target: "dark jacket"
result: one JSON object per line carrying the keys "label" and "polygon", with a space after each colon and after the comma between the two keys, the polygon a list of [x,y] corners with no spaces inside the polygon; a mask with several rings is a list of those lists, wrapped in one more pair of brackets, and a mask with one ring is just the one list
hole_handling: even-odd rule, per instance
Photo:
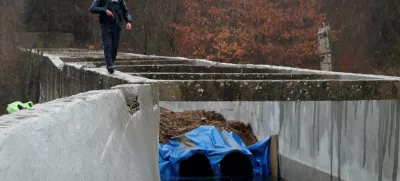
{"label": "dark jacket", "polygon": [[[117,24],[122,25],[123,21],[132,23],[132,19],[129,13],[129,11],[125,3],[125,0],[93,0],[93,2],[90,8],[90,12],[94,14],[99,14],[99,19],[100,23],[105,24],[112,24],[116,23]],[[113,13],[114,17],[110,17],[106,15],[106,10],[110,10]]]}

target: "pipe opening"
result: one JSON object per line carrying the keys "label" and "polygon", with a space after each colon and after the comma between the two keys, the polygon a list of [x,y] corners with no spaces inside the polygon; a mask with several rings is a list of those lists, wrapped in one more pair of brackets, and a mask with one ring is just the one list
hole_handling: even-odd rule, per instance
{"label": "pipe opening", "polygon": [[206,156],[202,154],[194,154],[194,155],[180,163],[180,177],[212,177],[214,176],[210,162]]}
{"label": "pipe opening", "polygon": [[220,165],[222,177],[227,178],[225,177],[232,178],[239,178],[243,177],[248,178],[252,178],[253,174],[253,166],[249,158],[246,156],[238,152],[233,152],[227,155],[221,160]]}

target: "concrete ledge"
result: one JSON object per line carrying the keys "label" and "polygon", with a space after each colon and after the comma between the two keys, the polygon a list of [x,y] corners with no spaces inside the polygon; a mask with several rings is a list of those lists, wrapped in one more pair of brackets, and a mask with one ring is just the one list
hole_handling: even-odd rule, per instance
{"label": "concrete ledge", "polygon": [[151,87],[143,85],[139,90],[140,111],[136,112],[133,116],[129,114],[122,92],[118,90],[100,91],[94,91],[42,104],[36,105],[34,109],[22,111],[15,114],[0,117],[0,178],[7,181],[32,180],[56,180],[60,181],[81,180],[115,181],[138,180],[159,180],[158,155],[158,128],[159,120],[157,112],[148,102],[151,98]]}
{"label": "concrete ledge", "polygon": [[[193,62],[186,60],[172,60],[154,59],[156,60],[150,59],[137,59],[139,60],[131,59],[119,59],[114,62],[118,65],[146,65],[165,64],[190,64]],[[95,65],[99,67],[105,65],[105,61],[104,58],[99,59],[97,58],[62,58],[63,61],[66,62],[83,64],[88,63],[92,63]]]}
{"label": "concrete ledge", "polygon": [[318,170],[314,168],[309,166],[293,160],[287,157],[280,155],[279,157],[279,161],[281,172],[282,178],[285,180],[292,181],[290,180],[301,181],[338,181],[340,180],[336,177],[324,172]]}
{"label": "concrete ledge", "polygon": [[[137,61],[117,61],[114,63],[118,66],[125,65],[158,65],[173,64],[177,65],[178,64],[184,65],[185,64],[190,64],[190,62],[189,61],[173,60],[149,60],[141,61],[135,60]],[[89,63],[93,65],[95,67],[99,67],[106,66],[106,63],[104,62],[73,62],[75,63],[84,65]]]}
{"label": "concrete ledge", "polygon": [[[117,58],[116,62],[136,62],[134,61],[141,62],[150,62],[154,61],[158,62],[191,62],[191,63],[193,62],[185,59],[169,59],[157,57],[150,57],[142,56],[144,57],[127,56],[123,56],[125,57],[121,57]],[[79,58],[71,57],[65,57],[61,59],[65,62],[96,62],[101,63],[105,61],[104,56],[104,54],[102,58],[92,57],[77,57]]]}
{"label": "concrete ledge", "polygon": [[145,77],[145,78],[161,80],[217,80],[221,79],[238,80],[301,80],[324,79],[337,79],[337,76],[322,75],[312,74],[299,74],[277,73],[273,74],[263,73],[223,73],[225,74],[217,73],[131,73],[131,75]]}
{"label": "concrete ledge", "polygon": [[223,67],[211,67],[192,65],[183,65],[179,64],[177,65],[133,65],[127,66],[129,65],[121,66],[116,66],[116,70],[120,70],[119,71],[131,73],[136,72],[187,72],[208,73],[283,73],[287,71],[280,71],[268,69],[248,68]]}
{"label": "concrete ledge", "polygon": [[232,67],[241,68],[261,68],[272,69],[280,71],[287,71],[292,73],[307,74],[333,75],[339,76],[341,80],[342,79],[363,80],[375,79],[396,80],[400,80],[400,78],[395,76],[374,75],[372,74],[351,73],[343,72],[337,72],[327,71],[315,70],[299,68],[289,67],[271,65],[247,64],[242,64],[222,63],[210,61],[203,59],[192,59],[190,60],[194,62],[193,65],[212,66]]}
{"label": "concrete ledge", "polygon": [[[46,48],[44,49],[40,49],[43,50],[45,54],[56,56],[63,59],[64,58],[71,58],[69,59],[76,58],[87,58],[91,59],[94,58],[99,59],[103,59],[104,61],[104,52],[102,51],[94,50],[66,48],[60,49],[50,49]],[[132,55],[133,54],[120,52],[121,53],[118,53],[117,59],[124,59],[128,58],[132,56]]]}
{"label": "concrete ledge", "polygon": [[57,67],[51,57],[45,57],[44,56],[45,60],[43,64],[40,68],[43,73],[41,78],[40,89],[40,102],[45,102],[64,97],[92,90],[108,89],[114,86],[121,84],[142,84],[155,83],[156,81],[140,77],[131,76],[131,75],[123,73],[116,71],[114,74],[110,75],[105,68],[86,68],[82,65],[71,63],[66,63],[61,67]]}
{"label": "concrete ledge", "polygon": [[319,80],[297,81],[293,80],[265,81],[244,81],[240,80],[236,81],[223,80],[203,81],[189,81],[164,81],[160,83],[160,90],[162,90],[160,97],[160,101],[268,101],[282,101],[327,100],[335,101],[344,100],[366,100],[370,99],[375,100],[396,99],[400,99],[399,81],[373,80],[345,81]]}
{"label": "concrete ledge", "polygon": [[[400,77],[390,76],[354,73],[336,72],[325,71],[306,69],[289,67],[269,65],[240,64],[222,63],[210,61],[203,59],[190,59],[182,57],[172,57],[160,56],[144,55],[129,53],[119,53],[118,59],[143,60],[147,59],[150,60],[156,60],[160,59],[165,60],[186,60],[191,62],[195,65],[210,66],[222,66],[227,67],[246,68],[273,69],[279,71],[284,71],[293,73],[308,74],[312,74],[333,75],[338,76],[342,79],[377,79],[396,80],[400,80]],[[100,50],[93,51],[81,49],[74,49],[70,48],[66,49],[44,49],[46,54],[51,54],[63,58],[81,58],[98,59],[98,61],[104,61],[104,56],[102,51]]]}

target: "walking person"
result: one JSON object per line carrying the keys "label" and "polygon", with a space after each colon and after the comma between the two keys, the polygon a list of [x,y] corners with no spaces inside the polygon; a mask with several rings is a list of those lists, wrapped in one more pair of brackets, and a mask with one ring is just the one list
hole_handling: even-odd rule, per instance
{"label": "walking person", "polygon": [[132,19],[129,13],[129,11],[126,5],[125,0],[94,0],[90,8],[90,12],[94,14],[99,14],[99,20],[101,27],[101,33],[104,53],[107,69],[110,74],[114,73],[114,63],[116,59],[117,54],[120,41],[120,34],[125,20],[126,24],[126,29],[131,31],[132,27]]}

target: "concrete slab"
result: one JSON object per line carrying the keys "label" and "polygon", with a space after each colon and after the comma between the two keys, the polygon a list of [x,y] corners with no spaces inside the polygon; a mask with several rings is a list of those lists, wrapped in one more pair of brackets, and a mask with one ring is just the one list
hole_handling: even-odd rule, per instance
{"label": "concrete slab", "polygon": [[145,77],[145,78],[161,80],[216,80],[220,79],[237,80],[301,80],[324,79],[337,79],[337,76],[322,75],[312,74],[298,74],[276,73],[277,74],[271,73],[223,73],[225,74],[217,73],[131,73],[131,75]]}
{"label": "concrete slab", "polygon": [[[146,65],[165,64],[189,64],[193,63],[193,62],[186,60],[170,60],[154,59],[156,60],[150,59],[137,59],[139,60],[131,59],[119,59],[114,63],[117,65]],[[104,58],[99,58],[101,59],[95,58],[62,58],[63,61],[66,62],[82,64],[88,63],[92,63],[98,67],[105,65],[105,61]]]}
{"label": "concrete slab", "polygon": [[203,59],[189,59],[195,63],[192,64],[196,65],[211,66],[233,67],[242,68],[263,68],[270,69],[287,71],[293,73],[315,74],[326,75],[335,75],[340,77],[340,79],[361,80],[377,79],[394,80],[400,80],[400,77],[394,76],[377,75],[369,74],[354,73],[340,72],[327,71],[315,70],[300,68],[288,67],[271,65],[249,64],[243,64],[223,63],[215,62]]}
{"label": "concrete slab", "polygon": [[[136,61],[140,62],[151,61],[162,61],[171,62],[176,61],[181,62],[181,61],[185,62],[188,61],[192,63],[191,61],[184,59],[169,59],[153,57],[136,57],[123,54],[124,56],[119,57],[116,61],[119,62]],[[104,56],[102,57],[64,57],[61,59],[65,62],[103,62],[105,61]]]}
{"label": "concrete slab", "polygon": [[47,180],[68,181],[73,180],[120,181],[133,180],[144,181],[151,180],[160,181],[158,163],[158,128],[159,120],[158,116],[159,108],[153,106],[150,87],[143,86],[139,90],[140,110],[134,114],[130,114],[123,94],[120,90],[94,91],[37,105],[31,110],[21,111],[15,114],[0,117],[0,180],[14,181],[27,180]]}
{"label": "concrete slab", "polygon": [[132,65],[128,66],[129,65],[121,66],[116,66],[116,70],[129,73],[140,72],[180,72],[213,73],[283,73],[286,71],[277,71],[269,69],[247,68],[224,67],[209,67],[205,66],[189,65],[182,65],[179,64],[175,65],[139,65],[141,66],[136,65]]}
{"label": "concrete slab", "polygon": [[81,65],[72,63],[68,63],[64,64],[61,68],[55,66],[55,64],[46,57],[46,59],[41,67],[43,74],[41,77],[39,102],[43,102],[50,101],[55,99],[64,97],[92,90],[107,89],[120,84],[133,84],[131,83],[139,84],[156,83],[156,81],[148,79],[141,77],[137,77],[133,76],[117,71],[114,74],[110,75],[105,68],[86,68]]}
{"label": "concrete slab", "polygon": [[[174,65],[178,64],[182,64],[182,65],[186,64],[190,64],[190,62],[178,61],[174,61],[154,60],[151,60],[147,61],[119,61],[114,64],[117,66],[123,66],[128,65],[126,66],[133,65],[139,66],[146,65],[159,65],[174,64]],[[89,68],[95,68],[106,67],[106,63],[104,62],[72,62],[76,64],[82,65]]]}
{"label": "concrete slab", "polygon": [[[119,59],[142,60],[150,59],[151,60],[163,59],[164,60],[187,60],[192,62],[196,65],[211,66],[224,66],[228,67],[249,68],[259,68],[274,69],[280,71],[285,71],[293,73],[315,74],[330,75],[336,75],[343,79],[378,79],[395,80],[399,80],[399,77],[391,76],[364,74],[351,73],[314,70],[281,66],[267,65],[243,64],[221,63],[210,61],[203,59],[190,59],[183,57],[172,57],[162,56],[148,55],[144,55],[129,53],[119,53]],[[82,49],[75,49],[71,48],[63,49],[54,49],[46,48],[45,51],[46,56],[50,55],[55,56],[62,58],[88,58],[92,59],[94,58],[100,61],[104,61],[104,56],[102,50],[97,50],[93,51]],[[27,51],[25,48],[19,48],[22,50]]]}
{"label": "concrete slab", "polygon": [[[127,61],[117,61],[116,60],[115,65],[119,66],[120,65],[157,65],[172,64],[176,64],[174,65],[181,64],[189,64],[192,62],[181,60],[131,60]],[[95,65],[99,66],[97,67],[104,66],[107,64],[104,62],[96,62]]]}

